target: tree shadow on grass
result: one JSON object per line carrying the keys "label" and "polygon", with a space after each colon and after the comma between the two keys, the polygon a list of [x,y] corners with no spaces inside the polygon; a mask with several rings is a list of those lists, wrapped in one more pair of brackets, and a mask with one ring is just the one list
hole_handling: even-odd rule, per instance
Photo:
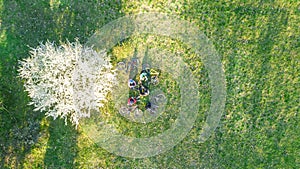
{"label": "tree shadow on grass", "polygon": [[[202,149],[199,149],[198,163],[198,167],[215,168],[244,168],[258,166],[262,167],[283,168],[276,164],[276,162],[280,163],[280,158],[283,154],[278,145],[285,132],[286,128],[281,127],[271,130],[270,124],[282,124],[282,120],[278,118],[280,115],[276,109],[282,109],[283,107],[273,102],[274,98],[268,97],[265,93],[270,86],[270,83],[278,83],[280,78],[268,79],[272,74],[271,60],[274,55],[272,51],[279,42],[286,39],[280,39],[279,35],[287,29],[289,18],[289,13],[288,9],[282,9],[274,7],[272,3],[250,4],[239,4],[219,2],[203,2],[197,1],[188,8],[185,12],[189,18],[194,18],[206,34],[213,42],[217,50],[223,58],[226,76],[227,85],[227,91],[226,106],[224,114],[228,113],[220,123],[220,127],[216,131],[213,138],[202,145]],[[257,147],[264,147],[264,151],[259,152]],[[264,103],[265,100],[270,100],[269,104]],[[267,133],[269,138],[264,138]],[[277,90],[282,90],[276,86]]]}
{"label": "tree shadow on grass", "polygon": [[78,149],[77,148],[77,134],[78,134],[76,130],[73,126],[69,125],[65,126],[64,120],[60,119],[56,119],[58,120],[51,120],[49,131],[50,137],[48,141],[47,148],[44,160],[44,167],[49,169],[68,168],[73,168],[74,164],[74,160],[77,154]]}
{"label": "tree shadow on grass", "polygon": [[[41,134],[40,124],[44,114],[41,112],[33,112],[33,107],[27,105],[30,100],[24,90],[23,83],[17,76],[18,60],[25,58],[29,55],[29,47],[36,47],[39,43],[47,40],[55,42],[70,40],[74,42],[74,38],[78,38],[83,43],[98,29],[105,24],[114,19],[120,17],[121,1],[114,1],[94,2],[82,0],[75,1],[65,0],[55,4],[53,1],[28,0],[24,1],[11,0],[13,1],[3,1],[3,5],[0,14],[1,18],[0,41],[0,71],[1,76],[0,83],[0,96],[3,106],[0,110],[0,168],[23,168],[24,158],[29,153]],[[71,125],[65,126],[61,120],[51,121],[49,128],[49,135],[48,146],[44,162],[47,167],[71,166],[76,155],[76,143],[77,133]]]}
{"label": "tree shadow on grass", "polygon": [[[40,126],[40,122],[43,116],[40,112],[33,112],[33,107],[26,105],[29,103],[29,99],[27,95],[24,91],[23,85],[19,78],[17,78],[16,65],[17,67],[17,59],[15,56],[20,53],[20,49],[15,49],[22,45],[10,32],[6,32],[6,39],[5,44],[0,44],[0,52],[1,58],[0,63],[2,68],[1,72],[2,76],[0,80],[0,90],[1,98],[3,102],[2,108],[0,111],[0,168],[21,168],[22,164],[25,154],[29,152],[31,148],[37,140],[39,136]],[[17,45],[10,48],[5,46],[13,45]]]}

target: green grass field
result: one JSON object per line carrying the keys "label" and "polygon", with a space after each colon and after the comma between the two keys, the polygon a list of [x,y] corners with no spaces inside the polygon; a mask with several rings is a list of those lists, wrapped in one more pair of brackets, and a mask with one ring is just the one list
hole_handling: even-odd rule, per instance
{"label": "green grass field", "polygon": [[[300,2],[295,0],[275,0],[247,1],[243,0],[199,1],[195,0],[165,1],[161,0],[145,1],[124,1],[52,0],[48,1],[40,0],[0,0],[0,168],[129,168],[300,168],[300,30]],[[58,42],[73,41],[77,36],[80,42],[85,43],[94,32],[111,21],[127,14],[135,14],[141,12],[160,12],[179,15],[183,19],[190,21],[197,25],[213,43],[221,57],[225,70],[227,91],[226,106],[218,128],[206,142],[199,144],[197,139],[210,104],[210,88],[206,70],[201,61],[188,49],[182,44],[164,37],[142,36],[133,37],[127,41],[113,48],[114,64],[119,60],[133,53],[134,47],[145,44],[154,46],[158,45],[173,52],[180,52],[197,78],[201,96],[199,113],[196,123],[185,139],[168,152],[152,157],[141,159],[134,159],[117,156],[105,150],[93,142],[80,128],[76,130],[74,126],[64,124],[64,120],[54,120],[45,117],[43,112],[34,112],[32,106],[28,106],[30,99],[24,91],[23,83],[17,76],[18,60],[29,56],[30,47],[36,47],[40,42],[51,41]],[[132,123],[127,121],[115,112],[110,104],[101,109],[107,113],[102,117],[115,123],[124,134],[137,137],[157,135],[171,126],[177,114],[163,113],[157,120],[146,125]],[[178,97],[176,84],[170,79],[166,78],[167,83],[165,89],[175,93],[168,98],[168,104],[175,104]],[[172,111],[172,106],[167,106],[167,110]]]}

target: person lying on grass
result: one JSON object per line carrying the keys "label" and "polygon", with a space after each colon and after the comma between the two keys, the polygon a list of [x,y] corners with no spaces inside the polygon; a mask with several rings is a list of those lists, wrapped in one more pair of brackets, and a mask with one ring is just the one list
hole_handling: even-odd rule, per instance
{"label": "person lying on grass", "polygon": [[150,76],[150,70],[147,70],[145,69],[141,71],[140,77],[140,81],[141,83],[144,82],[148,82],[148,80]]}
{"label": "person lying on grass", "polygon": [[136,87],[136,83],[133,79],[129,79],[128,84],[128,85],[130,89],[134,89]]}
{"label": "person lying on grass", "polygon": [[141,84],[140,84],[139,88],[140,96],[148,96],[150,92],[149,91],[148,89]]}
{"label": "person lying on grass", "polygon": [[131,96],[128,100],[128,105],[131,106],[135,104],[136,104],[137,100],[136,98],[132,97]]}

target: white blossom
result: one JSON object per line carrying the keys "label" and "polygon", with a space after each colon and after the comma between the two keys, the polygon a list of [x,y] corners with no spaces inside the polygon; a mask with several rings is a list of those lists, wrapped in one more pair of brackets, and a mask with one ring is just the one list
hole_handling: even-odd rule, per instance
{"label": "white blossom", "polygon": [[20,61],[21,65],[19,69],[19,76],[24,79],[24,84],[25,88],[32,100],[31,104],[35,106],[34,111],[45,111],[46,116],[50,116],[55,119],[58,117],[64,118],[66,122],[68,118],[76,127],[79,123],[79,120],[84,117],[89,117],[91,110],[97,110],[107,101],[106,98],[107,93],[112,90],[112,86],[116,83],[116,74],[105,51],[96,52],[90,47],[84,47],[77,41],[73,43],[68,42],[59,46],[49,42],[42,44],[36,48],[32,48],[30,52],[30,57],[22,61]]}

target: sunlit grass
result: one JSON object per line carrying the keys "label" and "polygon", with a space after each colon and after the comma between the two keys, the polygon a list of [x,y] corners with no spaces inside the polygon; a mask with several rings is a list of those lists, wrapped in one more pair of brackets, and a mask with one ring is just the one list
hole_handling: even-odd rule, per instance
{"label": "sunlit grass", "polygon": [[50,8],[53,9],[54,8],[58,8],[61,3],[60,0],[50,0],[49,5],[50,3]]}
{"label": "sunlit grass", "polygon": [[47,148],[47,144],[49,139],[49,121],[45,120],[47,119],[45,117],[41,122],[41,126],[39,126],[43,129],[41,131],[41,135],[39,138],[37,142],[32,149],[26,156],[24,160],[24,168],[39,168],[45,166],[44,161],[45,156],[48,146]]}
{"label": "sunlit grass", "polygon": [[[0,1],[0,103],[6,110],[0,108],[0,168],[136,168],[299,168],[300,158],[299,152],[300,138],[299,122],[300,64],[299,25],[300,21],[299,2],[282,0],[270,1],[166,1],[133,1],[99,2],[50,0],[46,1]],[[43,113],[32,112],[33,107],[27,106],[29,99],[23,91],[22,83],[18,80],[16,71],[18,64],[18,59],[28,56],[28,46],[36,46],[41,41],[49,40],[58,42],[68,40],[72,41],[76,36],[83,43],[97,30],[103,25],[121,15],[149,11],[162,12],[181,15],[180,17],[193,22],[209,37],[222,57],[222,62],[225,69],[227,85],[227,97],[226,108],[219,126],[209,140],[202,144],[197,143],[197,139],[210,104],[210,94],[209,81],[206,70],[202,63],[192,51],[177,41],[169,40],[164,37],[151,37],[137,36],[126,42],[118,45],[111,51],[114,57],[111,61],[115,63],[133,55],[135,47],[142,51],[144,46],[158,45],[162,48],[177,52],[182,56],[195,75],[199,80],[198,84],[201,91],[200,108],[197,122],[186,138],[171,150],[165,153],[154,157],[142,159],[134,159],[119,157],[108,152],[92,142],[80,128],[78,132],[69,125],[65,126],[62,120],[43,119]],[[165,130],[173,121],[166,116],[159,121],[147,125],[135,124],[119,116],[117,112],[113,111],[112,106],[108,104],[104,109],[108,120],[112,120],[121,132],[134,136],[149,136]],[[32,128],[31,124],[40,124],[38,128]],[[146,132],[142,131],[150,128],[154,129]],[[32,140],[34,144],[27,144]]]}

